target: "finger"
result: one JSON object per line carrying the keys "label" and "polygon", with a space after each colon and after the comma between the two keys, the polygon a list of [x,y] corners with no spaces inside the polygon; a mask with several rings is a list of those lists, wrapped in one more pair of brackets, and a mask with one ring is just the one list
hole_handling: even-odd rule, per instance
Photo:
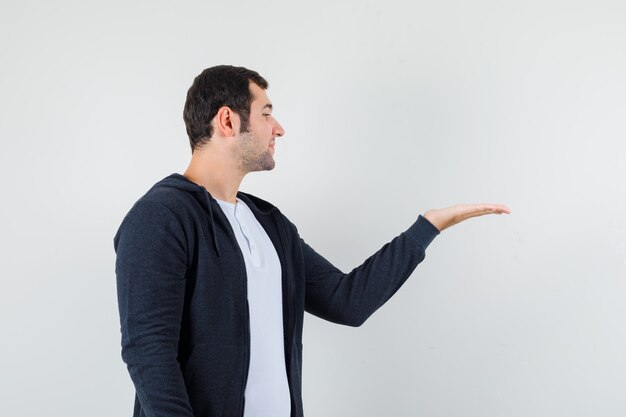
{"label": "finger", "polygon": [[465,212],[460,216],[463,220],[471,218],[485,215],[490,214],[500,214],[505,213],[509,214],[510,210],[507,206],[498,204],[477,204],[473,205],[465,205]]}
{"label": "finger", "polygon": [[463,213],[458,217],[460,221],[463,221],[475,217],[477,217],[493,213],[493,209],[482,205],[468,205]]}
{"label": "finger", "polygon": [[510,214],[511,212],[510,207],[509,209],[506,205],[500,204],[483,204],[481,205],[480,205],[483,209],[488,211],[488,212],[501,214],[503,213]]}
{"label": "finger", "polygon": [[505,205],[498,204],[495,208],[498,213],[498,214],[507,213],[505,214],[510,214],[511,212],[510,208]]}

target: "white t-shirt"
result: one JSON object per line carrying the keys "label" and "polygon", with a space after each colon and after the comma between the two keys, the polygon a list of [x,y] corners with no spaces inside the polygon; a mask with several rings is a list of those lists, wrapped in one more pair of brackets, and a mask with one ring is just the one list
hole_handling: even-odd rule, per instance
{"label": "white t-shirt", "polygon": [[290,417],[291,405],[284,353],[281,267],[278,255],[269,237],[250,209],[241,199],[237,198],[237,204],[217,200],[230,223],[233,229],[245,261],[247,276],[248,299],[250,316],[250,363],[245,395],[244,417]]}

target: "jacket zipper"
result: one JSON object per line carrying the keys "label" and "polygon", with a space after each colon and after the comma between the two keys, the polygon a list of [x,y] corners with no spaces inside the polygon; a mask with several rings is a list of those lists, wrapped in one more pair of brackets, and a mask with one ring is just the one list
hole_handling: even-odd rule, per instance
{"label": "jacket zipper", "polygon": [[[293,383],[293,371],[294,367],[292,351],[292,345],[294,345],[296,321],[296,314],[293,301],[294,292],[293,288],[294,284],[290,278],[291,273],[287,272],[287,289],[288,287],[287,302],[291,321],[290,334],[288,338],[289,346],[285,346],[285,350],[289,357],[288,381],[290,390],[290,396],[292,404],[292,415],[295,415],[296,411],[295,397]],[[286,265],[288,262],[288,254],[285,241],[287,237],[284,222],[276,214],[275,219],[279,226],[279,231],[281,244]]]}
{"label": "jacket zipper", "polygon": [[246,341],[245,358],[244,363],[241,393],[241,397],[240,404],[241,411],[240,415],[243,417],[245,410],[245,390],[247,383],[249,368],[249,363],[250,357],[249,350],[250,352],[249,319],[249,306],[246,295],[246,307],[245,318],[246,332],[245,330]]}
{"label": "jacket zipper", "polygon": [[[250,340],[249,305],[247,297],[247,274],[245,265],[245,261],[238,244],[237,246],[237,250],[240,255],[242,268],[243,284],[244,292],[243,290],[244,307],[244,343],[245,347],[244,352],[244,361],[242,372],[242,383],[240,391],[240,416],[243,417],[245,410],[245,390],[247,383],[249,369],[250,353]],[[236,238],[233,232],[233,238]]]}

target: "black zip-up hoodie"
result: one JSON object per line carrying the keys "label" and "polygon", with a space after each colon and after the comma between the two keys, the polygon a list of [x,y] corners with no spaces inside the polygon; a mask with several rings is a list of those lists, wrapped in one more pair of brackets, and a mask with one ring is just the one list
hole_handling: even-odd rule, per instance
{"label": "black zip-up hoodie", "polygon": [[[172,174],[156,184],[136,202],[124,219],[114,238],[118,298],[121,327],[122,355],[136,390],[134,417],[242,417],[244,408],[244,394],[249,364],[250,335],[245,263],[231,226],[216,200],[202,187],[177,174]],[[303,417],[301,389],[303,311],[333,322],[358,327],[400,288],[425,256],[425,249],[440,232],[421,214],[411,226],[346,275],[316,252],[299,235],[297,229],[275,206],[255,196],[239,191],[236,195],[248,205],[274,244],[281,263],[282,277],[285,357],[293,417]]]}

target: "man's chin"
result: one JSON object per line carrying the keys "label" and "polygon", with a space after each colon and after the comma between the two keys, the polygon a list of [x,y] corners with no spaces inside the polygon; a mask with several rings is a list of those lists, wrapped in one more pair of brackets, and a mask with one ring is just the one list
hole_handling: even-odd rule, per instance
{"label": "man's chin", "polygon": [[264,168],[264,170],[272,170],[274,169],[276,164],[275,161],[271,155],[271,154],[268,153],[263,161],[262,165]]}
{"label": "man's chin", "polygon": [[262,161],[258,164],[257,168],[252,171],[258,172],[263,171],[270,171],[274,169],[276,164],[274,160],[272,159],[267,159]]}

